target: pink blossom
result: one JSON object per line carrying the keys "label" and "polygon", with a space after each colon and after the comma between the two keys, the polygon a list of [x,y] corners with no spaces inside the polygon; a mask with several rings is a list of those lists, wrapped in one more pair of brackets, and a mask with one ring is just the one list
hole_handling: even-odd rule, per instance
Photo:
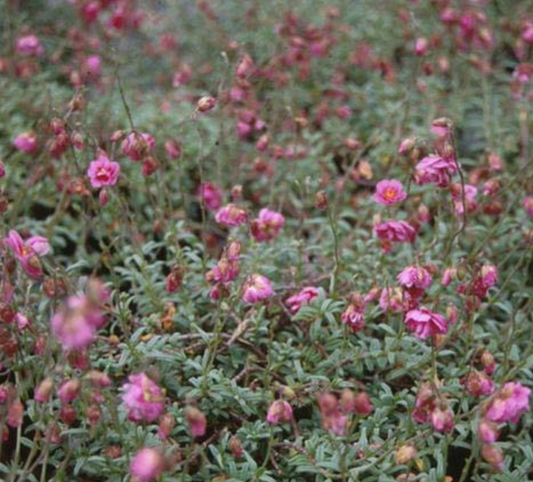
{"label": "pink blossom", "polygon": [[463,203],[462,188],[460,184],[452,184],[451,189],[452,197],[456,214],[463,215],[465,206],[467,213],[476,209],[477,205],[475,198],[477,196],[478,190],[475,186],[467,184],[464,187],[464,205]]}
{"label": "pink blossom", "polygon": [[259,242],[271,240],[278,236],[279,233],[283,227],[285,222],[285,218],[282,214],[268,209],[261,209],[258,218],[252,221],[251,226],[251,233],[255,240]]}
{"label": "pink blossom", "polygon": [[294,314],[298,312],[304,304],[308,304],[320,294],[317,288],[310,286],[304,288],[298,293],[290,297],[286,301],[286,305],[288,306],[291,313]]}
{"label": "pink blossom", "polygon": [[[37,254],[31,246],[24,241],[18,232],[11,230],[8,235],[4,240],[5,244],[9,247],[17,259],[28,276],[35,279],[39,279],[43,273],[41,264]],[[38,245],[38,249],[42,247]]]}
{"label": "pink blossom", "polygon": [[207,426],[207,420],[205,414],[195,407],[188,407],[186,416],[193,437],[201,437],[205,435]]}
{"label": "pink blossom", "polygon": [[402,243],[407,242],[413,243],[416,236],[416,231],[408,222],[392,220],[390,221],[384,222],[374,226],[374,233],[380,241]]}
{"label": "pink blossom", "polygon": [[517,382],[508,382],[498,391],[489,403],[487,407],[485,416],[487,420],[498,423],[510,422],[517,423],[522,413],[526,412],[530,410],[530,399],[531,390]]}
{"label": "pink blossom", "polygon": [[274,425],[282,423],[289,422],[293,419],[293,412],[292,408],[288,402],[281,400],[276,400],[269,407],[266,420],[270,425]]}
{"label": "pink blossom", "polygon": [[382,180],[377,183],[376,188],[376,192],[373,197],[374,201],[380,204],[385,205],[393,205],[403,201],[407,198],[407,193],[403,190],[403,186],[401,182],[396,180]]}
{"label": "pink blossom", "polygon": [[439,432],[448,433],[453,431],[454,425],[454,415],[452,411],[447,407],[443,409],[438,404],[431,413],[431,422],[435,430]]}
{"label": "pink blossom", "polygon": [[36,387],[34,398],[36,402],[41,403],[47,403],[50,399],[54,384],[52,378],[46,378]]}
{"label": "pink blossom", "polygon": [[365,325],[365,301],[361,295],[355,294],[350,297],[350,302],[341,315],[341,320],[350,327],[352,331],[357,332],[363,330]]}
{"label": "pink blossom", "polygon": [[181,144],[176,140],[174,139],[168,139],[165,143],[164,145],[166,153],[171,159],[177,159],[181,156],[182,150]]}
{"label": "pink blossom", "polygon": [[221,188],[209,182],[206,182],[201,184],[198,190],[198,194],[206,208],[210,210],[217,210],[221,207],[223,192]]}
{"label": "pink blossom", "polygon": [[271,297],[274,293],[271,283],[267,278],[261,275],[255,274],[250,276],[244,285],[243,290],[243,301],[250,303],[256,303],[262,301]]}
{"label": "pink blossom", "polygon": [[115,185],[117,182],[120,171],[120,165],[116,162],[110,160],[105,152],[100,151],[97,158],[91,162],[87,172],[92,187],[97,188]]}
{"label": "pink blossom", "polygon": [[62,404],[68,404],[72,402],[77,398],[79,391],[81,387],[80,381],[77,379],[68,380],[61,385],[58,391],[58,397]]}
{"label": "pink blossom", "polygon": [[29,131],[18,135],[14,140],[13,143],[16,149],[27,154],[34,153],[37,149],[37,136],[35,132]]}
{"label": "pink blossom", "polygon": [[366,416],[372,413],[373,409],[370,397],[367,393],[363,391],[358,393],[355,397],[353,402],[354,404],[354,411],[356,414]]}
{"label": "pink blossom", "polygon": [[497,441],[499,436],[498,426],[494,423],[483,419],[479,423],[477,433],[479,438],[482,442],[487,443],[493,443]]}
{"label": "pink blossom", "polygon": [[391,310],[394,311],[402,311],[404,307],[404,303],[403,296],[402,292],[400,288],[395,288],[389,287],[382,290],[379,300],[379,304],[382,310],[385,311]]}
{"label": "pink blossom", "polygon": [[495,445],[490,444],[486,444],[482,446],[481,453],[484,460],[492,466],[495,470],[500,471],[503,469],[504,465],[503,455],[500,449]]}
{"label": "pink blossom", "polygon": [[420,37],[416,39],[415,44],[414,51],[417,56],[422,56],[426,54],[428,49],[428,41],[426,38]]}
{"label": "pink blossom", "polygon": [[446,158],[436,155],[429,155],[421,160],[416,166],[415,171],[415,182],[421,185],[431,183],[441,187],[445,187],[449,184],[451,176],[457,172],[457,168],[456,161],[452,159]]}
{"label": "pink blossom", "polygon": [[29,34],[21,36],[17,39],[16,44],[16,49],[17,53],[27,56],[40,56],[44,54],[44,48],[40,42],[39,38],[33,34]]}
{"label": "pink blossom", "polygon": [[494,384],[487,374],[480,372],[476,370],[471,370],[465,378],[461,381],[465,386],[467,392],[471,395],[477,397],[484,395],[485,396],[489,395],[493,392],[494,388]]}
{"label": "pink blossom", "polygon": [[414,147],[416,143],[416,139],[412,137],[408,137],[408,138],[402,140],[398,148],[398,152],[400,155],[404,155],[410,152]]}
{"label": "pink blossom", "polygon": [[27,317],[21,313],[19,311],[15,316],[15,318],[17,323],[17,327],[19,331],[23,331],[30,327],[30,323]]}
{"label": "pink blossom", "polygon": [[130,133],[122,142],[121,147],[124,154],[130,157],[131,160],[136,161],[142,160],[145,157],[152,152],[155,147],[155,140],[150,134],[144,133]]}
{"label": "pink blossom", "polygon": [[414,332],[415,336],[421,339],[426,339],[430,336],[441,334],[446,334],[448,331],[448,323],[444,316],[430,311],[429,309],[421,307],[422,308],[411,310],[406,313],[404,321],[408,330]]}
{"label": "pink blossom", "polygon": [[431,284],[432,278],[428,270],[423,267],[419,266],[407,266],[398,276],[398,282],[403,286],[407,288],[415,288],[423,290],[427,289]]}
{"label": "pink blossom", "polygon": [[246,222],[247,218],[246,211],[234,204],[229,204],[219,209],[216,214],[215,219],[217,223],[222,224],[228,227],[236,227]]}
{"label": "pink blossom", "polygon": [[43,256],[47,255],[50,251],[50,245],[46,237],[40,236],[32,236],[27,239],[25,243],[27,247],[31,248],[38,256]]}
{"label": "pink blossom", "polygon": [[457,277],[457,269],[453,267],[449,268],[446,268],[443,273],[442,279],[441,280],[441,284],[445,287],[449,286],[453,280]]}
{"label": "pink blossom", "polygon": [[128,411],[128,418],[133,421],[138,422],[144,421],[149,422],[153,422],[162,414],[164,407],[164,398],[162,389],[144,373],[139,373],[128,377],[129,382],[123,386],[124,392],[122,399],[125,404]]}
{"label": "pink blossom", "polygon": [[208,282],[225,283],[235,280],[239,273],[239,264],[237,260],[231,260],[226,257],[222,257],[219,261],[215,267],[209,271],[206,275],[206,279]]}
{"label": "pink blossom", "polygon": [[132,459],[130,465],[130,473],[132,477],[132,482],[151,482],[158,478],[162,473],[165,465],[164,458],[158,450],[151,448],[144,448],[139,450]]}
{"label": "pink blossom", "polygon": [[481,268],[480,274],[481,276],[481,281],[484,287],[488,288],[487,289],[496,285],[498,281],[498,271],[495,265],[489,264],[484,264]]}
{"label": "pink blossom", "polygon": [[533,217],[533,196],[527,196],[523,201],[523,206],[527,213],[530,217]]}

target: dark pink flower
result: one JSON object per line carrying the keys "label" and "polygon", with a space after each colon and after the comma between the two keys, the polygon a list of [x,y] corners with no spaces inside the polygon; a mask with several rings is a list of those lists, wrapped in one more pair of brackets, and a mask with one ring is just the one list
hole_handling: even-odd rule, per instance
{"label": "dark pink flower", "polygon": [[294,314],[298,312],[304,304],[308,304],[320,294],[317,288],[310,286],[304,288],[298,293],[290,297],[286,300],[286,304],[289,308],[290,312]]}
{"label": "dark pink flower", "polygon": [[430,311],[429,309],[421,307],[421,308],[407,312],[404,321],[407,329],[415,334],[415,336],[421,339],[426,339],[430,336],[441,334],[446,334],[448,331],[448,323],[444,316]]}
{"label": "dark pink flower", "polygon": [[31,132],[25,132],[19,135],[14,139],[13,144],[16,149],[27,154],[34,153],[37,149],[37,136],[35,132],[29,131]]}
{"label": "dark pink flower", "polygon": [[221,188],[209,182],[206,182],[201,184],[198,190],[198,194],[206,208],[210,210],[217,210],[221,207],[223,192]]}
{"label": "dark pink flower", "polygon": [[128,418],[133,421],[138,422],[142,421],[153,422],[162,414],[164,407],[164,398],[162,389],[144,373],[141,373],[133,375],[129,375],[128,382],[123,386],[124,392],[122,399],[128,411]]}
{"label": "dark pink flower", "polygon": [[385,242],[402,243],[408,242],[413,243],[416,236],[416,231],[408,222],[392,220],[390,221],[384,222],[374,226],[374,233],[378,239]]}
{"label": "dark pink flower", "polygon": [[219,209],[216,214],[215,219],[217,223],[222,224],[228,227],[236,227],[246,222],[247,218],[246,211],[234,204],[229,204]]}
{"label": "dark pink flower", "polygon": [[376,188],[376,192],[373,197],[374,201],[380,204],[385,205],[393,205],[403,201],[407,198],[407,193],[403,190],[403,186],[401,182],[396,180],[382,180],[377,183]]}
{"label": "dark pink flower", "polygon": [[34,56],[32,57],[40,56],[44,54],[44,48],[40,42],[39,38],[33,34],[29,34],[21,36],[17,39],[16,44],[16,49],[17,53],[27,56]]}
{"label": "dark pink flower", "polygon": [[97,158],[91,162],[87,172],[92,187],[97,188],[115,185],[117,182],[120,171],[120,165],[116,162],[110,160],[105,152],[100,151]]}
{"label": "dark pink flower", "polygon": [[415,288],[423,290],[427,289],[431,284],[432,278],[428,270],[423,267],[419,266],[407,266],[398,276],[398,281],[403,287],[410,288]]}
{"label": "dark pink flower", "polygon": [[510,422],[517,423],[521,414],[530,410],[530,399],[531,390],[517,382],[508,382],[501,387],[489,403],[486,410],[485,417],[487,420],[498,423]]}
{"label": "dark pink flower", "polygon": [[158,450],[151,448],[144,448],[139,450],[132,459],[130,465],[130,473],[132,477],[132,482],[151,482],[158,478],[163,472],[165,464],[164,458]]}
{"label": "dark pink flower", "polygon": [[244,302],[251,303],[256,303],[262,301],[271,297],[274,293],[271,283],[267,278],[261,275],[255,274],[250,276],[244,285],[243,290],[243,294],[242,298]]}
{"label": "dark pink flower", "polygon": [[258,218],[252,221],[251,226],[251,233],[255,240],[259,242],[270,240],[276,238],[284,225],[285,220],[282,214],[268,209],[261,209]]}
{"label": "dark pink flower", "polygon": [[349,303],[341,315],[341,320],[351,328],[355,332],[363,330],[365,325],[365,307],[366,303],[362,296],[358,294],[355,294],[350,297]]}
{"label": "dark pink flower", "polygon": [[449,159],[436,155],[429,155],[421,160],[417,165],[415,169],[415,179],[416,183],[421,185],[431,183],[440,187],[444,187],[448,186],[452,175],[457,172],[457,167],[455,159]]}
{"label": "dark pink flower", "polygon": [[[5,244],[9,247],[17,259],[28,276],[35,279],[39,279],[43,275],[42,266],[37,253],[28,243],[24,241],[18,232],[11,230],[8,235],[4,240]],[[41,245],[38,241],[35,245]],[[43,248],[42,244],[38,249]]]}
{"label": "dark pink flower", "polygon": [[266,420],[270,425],[274,425],[282,423],[289,422],[293,419],[293,412],[292,408],[288,402],[281,400],[276,400],[269,407]]}
{"label": "dark pink flower", "polygon": [[155,140],[150,134],[144,133],[130,133],[122,142],[121,147],[124,154],[130,157],[131,160],[137,161],[141,160],[152,152],[155,147]]}

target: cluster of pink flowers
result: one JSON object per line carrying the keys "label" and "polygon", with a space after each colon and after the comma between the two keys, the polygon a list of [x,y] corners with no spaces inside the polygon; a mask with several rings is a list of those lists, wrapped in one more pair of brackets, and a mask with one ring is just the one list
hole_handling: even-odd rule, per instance
{"label": "cluster of pink flowers", "polygon": [[163,413],[164,405],[164,394],[162,389],[151,379],[144,373],[143,373],[128,376],[128,382],[123,386],[124,392],[122,398],[127,410],[129,419],[136,422],[153,422]]}
{"label": "cluster of pink flowers", "polygon": [[434,184],[439,187],[446,187],[449,185],[452,175],[458,171],[457,164],[454,158],[447,158],[433,154],[424,158],[416,165],[415,172],[415,179],[416,183],[421,185],[426,184]]}
{"label": "cluster of pink flowers", "polygon": [[418,423],[431,423],[436,431],[441,432],[451,432],[454,428],[454,415],[449,407],[447,402],[443,395],[437,391],[437,389],[428,383],[421,384],[421,386],[416,398],[415,408],[412,414],[412,418]]}
{"label": "cluster of pink flowers", "polygon": [[50,246],[47,239],[41,236],[33,236],[24,241],[17,231],[11,230],[8,235],[4,240],[5,245],[10,248],[13,254],[19,262],[27,275],[34,279],[39,279],[43,275],[43,271],[40,257],[44,256],[50,252]]}
{"label": "cluster of pink flowers", "polygon": [[16,49],[17,53],[21,55],[35,57],[42,56],[44,53],[44,48],[41,43],[38,37],[34,34],[29,34],[18,37],[16,43]]}
{"label": "cluster of pink flowers", "polygon": [[285,223],[285,219],[282,214],[268,209],[261,209],[258,217],[252,221],[250,227],[253,238],[258,242],[268,241],[273,239],[278,236]]}
{"label": "cluster of pink flowers", "polygon": [[226,292],[227,284],[235,280],[239,273],[239,260],[241,252],[241,244],[237,241],[230,241],[228,245],[225,249],[221,257],[216,266],[206,273],[206,281],[215,284],[209,296],[213,299],[218,299],[225,290]]}
{"label": "cluster of pink flowers", "polygon": [[319,295],[319,290],[315,287],[309,286],[302,289],[301,291],[290,297],[285,302],[289,310],[292,314],[296,314],[300,310],[302,306],[308,304]]}
{"label": "cluster of pink flowers", "polygon": [[366,392],[362,391],[356,394],[352,390],[344,389],[339,399],[335,394],[331,393],[320,394],[318,397],[318,403],[321,415],[322,423],[323,428],[338,436],[345,436],[348,428],[349,420],[351,414],[356,414],[360,416],[368,416],[373,410],[372,404],[370,398]]}
{"label": "cluster of pink flowers", "polygon": [[64,351],[78,350],[82,350],[88,347],[96,338],[96,333],[104,324],[106,320],[101,306],[108,301],[109,297],[108,291],[96,280],[91,280],[88,285],[86,294],[82,295],[73,295],[67,298],[63,305],[54,315],[51,320],[52,332],[62,346]]}

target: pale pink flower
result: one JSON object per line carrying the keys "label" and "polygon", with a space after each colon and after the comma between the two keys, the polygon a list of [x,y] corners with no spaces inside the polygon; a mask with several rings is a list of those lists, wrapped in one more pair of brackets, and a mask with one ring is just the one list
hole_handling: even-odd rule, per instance
{"label": "pale pink flower", "polygon": [[486,444],[482,446],[481,453],[484,460],[492,466],[495,470],[500,471],[504,468],[504,462],[503,455],[500,449],[495,445],[490,444]]}
{"label": "pale pink flower", "polygon": [[457,269],[453,267],[449,268],[446,268],[443,273],[441,284],[445,287],[449,286],[454,279],[456,279],[457,275]]}
{"label": "pale pink flower", "polygon": [[410,288],[415,288],[423,290],[427,289],[431,284],[432,278],[428,270],[423,267],[419,266],[407,266],[398,276],[398,281],[403,287]]}
{"label": "pale pink flower", "polygon": [[53,378],[46,378],[36,387],[34,398],[36,402],[41,403],[47,403],[50,399],[51,394],[54,386]]}
{"label": "pale pink flower", "polygon": [[42,266],[37,253],[32,247],[25,242],[18,232],[11,230],[8,235],[4,240],[5,244],[9,247],[17,259],[28,276],[35,279],[39,279],[43,275]]}
{"label": "pale pink flower", "polygon": [[414,242],[416,235],[416,231],[408,222],[392,220],[390,221],[384,222],[374,226],[374,232],[377,238],[382,241],[397,243]]}
{"label": "pale pink flower", "polygon": [[401,182],[396,180],[382,180],[377,183],[376,188],[376,192],[373,197],[374,201],[380,204],[385,205],[393,205],[403,201],[407,198],[407,193],[403,190],[403,186]]}
{"label": "pale pink flower", "polygon": [[282,423],[289,422],[293,419],[293,412],[292,408],[288,402],[281,400],[276,400],[269,407],[266,420],[270,425],[274,425]]}
{"label": "pale pink flower", "polygon": [[68,404],[74,401],[77,397],[79,393],[81,386],[81,382],[77,379],[72,379],[64,382],[60,387],[58,391],[58,397],[62,404]]}
{"label": "pale pink flower", "polygon": [[271,240],[278,236],[285,223],[285,219],[282,214],[268,209],[261,209],[258,218],[252,221],[251,226],[251,232],[254,239],[259,242]]}
{"label": "pale pink flower", "polygon": [[404,322],[408,330],[414,333],[417,338],[426,339],[430,336],[441,334],[446,334],[448,331],[448,323],[444,316],[430,311],[429,309],[421,307],[422,308],[411,310],[406,313]]}
{"label": "pale pink flower", "polygon": [[304,304],[308,304],[319,295],[319,291],[317,288],[310,286],[304,288],[298,293],[290,297],[286,301],[286,305],[288,306],[290,313],[294,314],[298,312]]}
{"label": "pale pink flower", "polygon": [[417,56],[422,56],[426,54],[428,49],[429,44],[427,39],[422,37],[420,37],[416,39],[415,44],[414,51]]}
{"label": "pale pink flower", "polygon": [[517,423],[522,413],[526,412],[530,410],[530,399],[531,390],[517,382],[508,382],[501,387],[489,403],[486,410],[485,418],[490,421],[498,423],[510,422]]}
{"label": "pale pink flower", "polygon": [[207,426],[207,420],[205,414],[196,407],[188,407],[186,414],[186,417],[193,437],[201,437],[205,435]]}
{"label": "pale pink flower", "polygon": [[158,450],[151,448],[144,448],[139,450],[132,459],[130,465],[130,473],[132,477],[132,482],[151,482],[158,478],[163,472],[165,464],[164,458]]}
{"label": "pale pink flower", "polygon": [[117,182],[120,171],[120,165],[116,162],[110,160],[105,152],[100,151],[97,158],[91,162],[87,172],[92,187],[97,188],[115,185]]}
{"label": "pale pink flower", "polygon": [[210,182],[202,183],[198,189],[198,195],[203,203],[207,209],[212,210],[218,210],[222,203],[223,192],[221,188]]}
{"label": "pale pink flower", "polygon": [[274,293],[271,283],[267,278],[261,275],[255,274],[250,276],[244,285],[243,290],[243,300],[248,303],[256,303],[262,301],[271,297]]}
{"label": "pale pink flower", "polygon": [[19,312],[15,315],[15,319],[17,323],[17,327],[19,331],[23,331],[30,327],[30,323],[27,317],[21,313]]}
{"label": "pale pink flower", "polygon": [[35,132],[31,131],[19,134],[14,140],[13,143],[16,149],[27,154],[31,154],[35,152],[38,146],[37,141],[37,136]]}
{"label": "pale pink flower", "polygon": [[128,411],[128,418],[133,421],[138,422],[144,421],[149,422],[153,422],[162,414],[164,407],[164,397],[162,389],[144,373],[142,373],[128,376],[128,382],[123,386],[124,392],[122,399],[125,404]]}
{"label": "pale pink flower", "polygon": [[247,218],[247,215],[245,210],[234,204],[229,204],[219,209],[215,216],[215,219],[217,223],[224,225],[228,227],[236,227],[246,222]]}
{"label": "pale pink flower", "polygon": [[40,236],[32,236],[27,239],[25,243],[27,247],[31,248],[38,256],[43,256],[47,255],[50,251],[50,245],[47,238]]}
{"label": "pale pink flower", "polygon": [[431,422],[435,430],[439,432],[448,433],[454,430],[454,415],[452,411],[447,407],[443,409],[437,404],[431,413]]}
{"label": "pale pink flower", "polygon": [[18,37],[16,43],[16,49],[17,53],[22,55],[29,56],[40,56],[44,54],[44,48],[40,42],[39,38],[33,34],[29,34]]}
{"label": "pale pink flower", "polygon": [[130,157],[134,161],[138,161],[149,155],[155,147],[155,140],[150,134],[144,133],[130,133],[122,142],[121,147],[124,154]]}
{"label": "pale pink flower", "polygon": [[390,287],[388,288],[384,288],[381,292],[379,300],[379,305],[384,312],[389,310],[396,311],[402,311],[404,307],[404,301],[402,292],[400,288],[394,287]]}
{"label": "pale pink flower", "polygon": [[455,159],[449,159],[436,155],[429,155],[421,160],[416,166],[415,171],[415,182],[421,185],[431,183],[440,187],[444,187],[448,186],[452,175],[457,172],[457,167]]}
{"label": "pale pink flower", "polygon": [[479,423],[477,431],[478,437],[482,442],[487,443],[493,443],[497,441],[499,436],[498,426],[494,423],[486,420],[482,418]]}

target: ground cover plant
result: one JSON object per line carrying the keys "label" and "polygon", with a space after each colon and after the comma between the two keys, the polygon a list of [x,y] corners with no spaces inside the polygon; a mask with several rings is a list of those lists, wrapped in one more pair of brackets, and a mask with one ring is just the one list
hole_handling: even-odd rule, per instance
{"label": "ground cover plant", "polygon": [[533,385],[533,143],[533,3],[529,0],[152,0],[0,0],[0,479],[12,482],[77,481],[334,481],[517,482],[533,480],[531,389]]}

